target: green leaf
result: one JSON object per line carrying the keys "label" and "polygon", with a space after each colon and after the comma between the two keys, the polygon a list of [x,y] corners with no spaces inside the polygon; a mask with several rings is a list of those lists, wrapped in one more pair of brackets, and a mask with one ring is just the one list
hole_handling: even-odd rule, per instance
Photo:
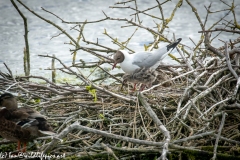
{"label": "green leaf", "polygon": [[146,45],[144,43],[144,50],[147,51],[148,49],[151,45],[152,44]]}
{"label": "green leaf", "polygon": [[97,100],[97,98],[96,89],[94,89],[90,86],[86,86],[86,90],[88,90],[90,94],[94,97],[94,102],[98,101]]}
{"label": "green leaf", "polygon": [[104,31],[103,34],[107,34],[107,32],[105,28],[104,27]]}
{"label": "green leaf", "polygon": [[41,101],[38,97],[36,100],[35,98],[35,103],[40,103]]}
{"label": "green leaf", "polygon": [[99,116],[101,119],[105,119],[104,115],[103,114],[99,114]]}

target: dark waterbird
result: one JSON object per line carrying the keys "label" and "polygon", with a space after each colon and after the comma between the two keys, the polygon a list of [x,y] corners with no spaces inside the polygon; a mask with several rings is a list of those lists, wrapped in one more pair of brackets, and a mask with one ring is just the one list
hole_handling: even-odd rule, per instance
{"label": "dark waterbird", "polygon": [[17,146],[18,151],[20,151],[21,145],[22,142],[23,144],[23,150],[21,151],[25,152],[26,148],[27,142],[31,141],[36,138],[46,135],[51,135],[55,134],[52,129],[50,125],[48,124],[45,116],[34,110],[28,107],[22,107],[18,108],[18,104],[16,99],[12,94],[8,93],[5,93],[0,96],[0,106],[3,107],[0,111],[0,135],[4,138],[8,139],[9,140],[18,142],[18,148]]}

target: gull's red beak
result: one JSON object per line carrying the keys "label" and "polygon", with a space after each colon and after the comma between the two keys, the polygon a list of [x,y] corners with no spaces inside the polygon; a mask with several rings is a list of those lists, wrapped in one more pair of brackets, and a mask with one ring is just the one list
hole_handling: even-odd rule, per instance
{"label": "gull's red beak", "polygon": [[112,70],[116,67],[117,63],[115,62],[112,68]]}

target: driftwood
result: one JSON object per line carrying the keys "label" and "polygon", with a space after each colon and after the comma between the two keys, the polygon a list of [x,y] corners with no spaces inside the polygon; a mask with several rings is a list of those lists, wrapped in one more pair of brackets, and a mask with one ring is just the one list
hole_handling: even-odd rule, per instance
{"label": "driftwood", "polygon": [[[228,32],[239,34],[238,22],[225,24],[222,28],[213,28],[222,21],[227,21],[223,17],[209,28],[205,28],[205,22],[201,22],[197,11],[190,1],[186,1],[193,11],[202,29],[201,33],[203,38],[194,48],[190,48],[183,44],[179,45],[177,49],[182,58],[171,56],[180,64],[176,65],[160,65],[157,70],[161,74],[152,87],[140,92],[131,93],[128,86],[122,92],[121,87],[121,74],[112,75],[100,65],[105,64],[112,64],[112,59],[101,53],[114,53],[116,49],[109,48],[98,43],[88,41],[83,35],[85,24],[111,20],[122,21],[143,29],[154,35],[154,41],[145,49],[151,49],[161,41],[170,42],[164,31],[168,23],[172,20],[177,9],[181,4],[181,0],[175,7],[169,21],[164,21],[157,31],[141,24],[140,20],[135,21],[124,18],[112,18],[105,14],[106,18],[91,22],[71,22],[80,26],[79,33],[79,39],[98,48],[88,48],[79,46],[78,40],[74,40],[65,30],[34,12],[21,2],[17,0],[23,6],[38,17],[57,28],[70,39],[75,48],[70,51],[74,54],[72,66],[66,66],[57,56],[39,55],[40,57],[53,59],[61,64],[61,68],[52,67],[52,71],[63,72],[70,76],[76,76],[82,83],[77,84],[61,83],[55,83],[43,77],[30,75],[26,76],[14,76],[5,63],[8,73],[0,72],[0,93],[7,92],[16,93],[20,106],[29,106],[40,111],[47,116],[56,133],[56,137],[42,137],[37,140],[41,145],[30,148],[34,151],[39,151],[56,155],[64,153],[66,157],[72,157],[95,159],[105,159],[109,158],[118,159],[129,159],[142,157],[164,159],[172,155],[183,158],[189,156],[202,157],[203,152],[206,158],[219,159],[223,157],[240,158],[238,150],[239,141],[240,101],[239,87],[240,83],[240,67],[239,62],[240,56],[239,39],[228,41],[224,40],[221,47],[217,48],[211,45],[210,32]],[[81,49],[100,58],[96,63],[76,63],[74,57]],[[91,80],[85,75],[80,72],[79,68],[98,68],[106,74],[100,79]],[[146,12],[148,10],[141,11],[137,9],[137,2],[135,8],[118,6],[124,3],[133,3],[137,1],[125,1],[116,4],[110,8],[127,8],[136,11],[135,15],[137,18],[140,13],[154,17]],[[123,48],[131,50],[126,43],[119,42],[105,32],[108,37],[113,39],[113,42]],[[161,13],[160,19],[164,19],[161,5],[158,0],[156,6],[148,9],[149,10],[158,7]],[[109,78],[115,81],[106,86],[101,84],[102,80],[107,82]],[[52,12],[42,9],[57,17],[64,23],[70,23],[63,20]],[[234,3],[229,9],[229,13],[234,13]],[[44,82],[39,83],[30,81],[33,79]],[[211,4],[206,10],[210,14]],[[0,144],[5,144],[5,141]]]}

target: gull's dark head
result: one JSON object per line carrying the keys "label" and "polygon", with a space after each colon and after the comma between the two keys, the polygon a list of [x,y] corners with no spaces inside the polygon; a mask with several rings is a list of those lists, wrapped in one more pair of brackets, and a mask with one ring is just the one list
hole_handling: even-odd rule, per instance
{"label": "gull's dark head", "polygon": [[116,67],[117,63],[122,63],[123,62],[125,57],[124,58],[124,54],[120,51],[117,51],[114,55],[113,60],[114,58],[114,64],[112,68],[113,69]]}

